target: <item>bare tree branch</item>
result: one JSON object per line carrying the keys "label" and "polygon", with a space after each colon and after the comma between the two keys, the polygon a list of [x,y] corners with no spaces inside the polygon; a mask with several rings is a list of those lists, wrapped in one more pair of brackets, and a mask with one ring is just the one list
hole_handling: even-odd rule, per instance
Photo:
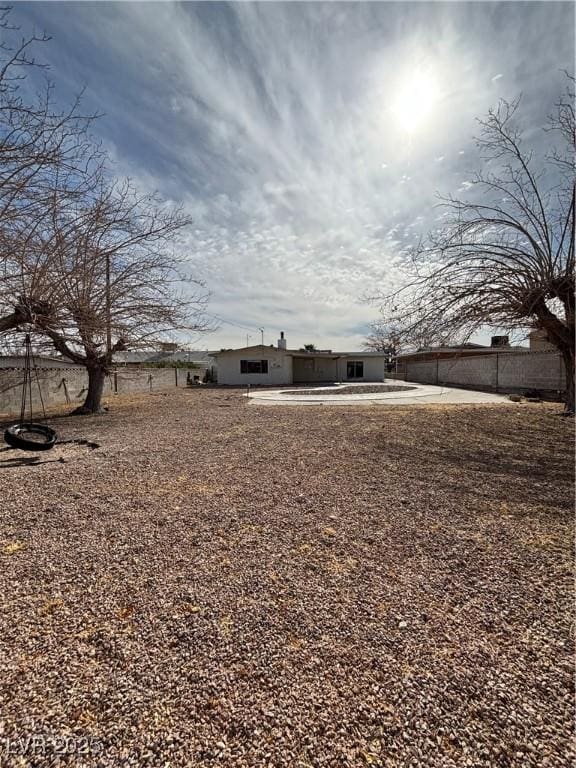
{"label": "bare tree branch", "polygon": [[374,297],[382,309],[382,327],[393,327],[402,342],[414,345],[423,337],[454,336],[464,340],[481,327],[488,326],[511,330],[529,326],[544,329],[563,356],[567,371],[567,411],[574,412],[574,356],[575,334],[574,290],[575,194],[574,152],[574,93],[560,98],[546,128],[557,135],[561,141],[537,164],[533,152],[524,147],[522,132],[515,124],[520,102],[502,103],[482,121],[478,145],[485,158],[500,161],[500,172],[478,173],[469,186],[469,198],[444,197],[442,202],[447,214],[445,228],[431,235],[412,252],[407,283],[399,291]]}
{"label": "bare tree branch", "polygon": [[139,195],[129,181],[114,181],[105,166],[102,150],[88,132],[94,116],[82,116],[79,97],[66,112],[53,109],[53,86],[47,82],[43,95],[32,103],[23,98],[22,80],[29,67],[38,67],[32,53],[36,45],[48,41],[48,36],[28,36],[9,43],[17,30],[9,24],[9,9],[0,8],[0,32],[9,36],[0,43],[0,332],[5,334],[27,324],[48,338],[59,353],[87,367],[90,382],[83,411],[99,410],[104,378],[112,365],[114,352],[129,349],[173,331],[200,331],[207,326],[202,312],[207,298],[203,286],[189,275],[185,261],[174,254],[174,243],[190,219],[179,209],[166,207],[155,195]]}

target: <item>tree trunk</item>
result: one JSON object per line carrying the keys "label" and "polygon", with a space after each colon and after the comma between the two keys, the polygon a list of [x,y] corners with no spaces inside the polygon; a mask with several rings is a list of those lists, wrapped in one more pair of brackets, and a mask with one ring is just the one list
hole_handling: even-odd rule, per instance
{"label": "tree trunk", "polygon": [[97,365],[87,366],[88,378],[88,391],[83,405],[74,410],[72,414],[83,415],[102,413],[101,401],[105,383],[106,373],[104,367]]}
{"label": "tree trunk", "polygon": [[571,345],[569,348],[562,349],[562,355],[566,370],[566,383],[565,406],[565,415],[571,415],[575,413],[575,354],[574,349]]}

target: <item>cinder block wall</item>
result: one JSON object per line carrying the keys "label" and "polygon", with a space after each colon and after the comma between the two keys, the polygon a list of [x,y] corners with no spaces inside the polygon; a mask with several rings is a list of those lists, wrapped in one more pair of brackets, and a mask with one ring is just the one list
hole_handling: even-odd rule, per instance
{"label": "cinder block wall", "polygon": [[186,370],[152,368],[150,369],[120,369],[108,377],[110,391],[119,393],[142,392],[169,389],[178,386],[186,386]]}
{"label": "cinder block wall", "polygon": [[[70,369],[63,368],[51,369],[38,369],[38,377],[45,407],[68,403],[79,405],[85,395],[88,383],[88,377],[86,371],[82,368],[75,367]],[[23,369],[0,369],[0,413],[9,416],[20,414],[23,382]],[[41,402],[38,384],[35,375],[32,379],[32,409],[35,414],[41,413]]]}
{"label": "cinder block wall", "polygon": [[518,387],[518,381],[522,381],[521,386],[530,389],[549,391],[565,390],[565,366],[560,353],[548,351],[536,352],[509,355],[499,355],[499,369],[498,373],[499,385],[504,391]]}
{"label": "cinder block wall", "polygon": [[451,384],[469,387],[476,387],[494,389],[497,387],[496,377],[497,371],[495,360],[491,360],[490,357],[484,357],[480,360],[470,357],[465,357],[460,359],[446,359],[438,361],[438,374],[439,382],[443,384]]}
{"label": "cinder block wall", "polygon": [[403,366],[399,366],[398,372],[401,377],[419,383],[436,383],[436,376],[437,368],[436,361],[421,361],[419,362],[411,362]]}
{"label": "cinder block wall", "polygon": [[410,362],[400,365],[396,378],[422,383],[459,386],[467,388],[508,393],[521,392],[532,389],[554,395],[565,390],[565,367],[560,354],[555,351],[539,351],[537,352],[514,352],[456,358]]}
{"label": "cinder block wall", "polygon": [[[120,369],[108,376],[104,391],[105,395],[139,392],[151,392],[186,386],[187,369],[153,369]],[[73,368],[44,368],[38,369],[42,398],[46,407],[68,403],[73,407],[81,404],[86,394],[89,379],[84,368],[75,367]],[[0,369],[0,414],[6,417],[19,416],[21,406],[23,375],[23,369]],[[37,415],[41,413],[41,401],[37,382],[34,376],[32,382],[32,398],[33,412]],[[203,371],[191,369],[191,375],[203,375]]]}

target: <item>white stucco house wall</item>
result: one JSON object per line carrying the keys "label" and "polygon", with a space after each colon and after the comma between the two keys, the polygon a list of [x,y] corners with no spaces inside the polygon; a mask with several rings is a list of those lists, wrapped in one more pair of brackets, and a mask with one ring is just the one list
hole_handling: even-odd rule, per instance
{"label": "white stucco house wall", "polygon": [[385,379],[386,353],[374,352],[339,352],[325,351],[303,352],[299,350],[290,350],[285,347],[285,340],[282,334],[277,346],[258,345],[212,353],[216,362],[218,383],[223,385],[236,386],[256,385],[279,386],[298,384],[314,384],[324,382],[380,382]]}

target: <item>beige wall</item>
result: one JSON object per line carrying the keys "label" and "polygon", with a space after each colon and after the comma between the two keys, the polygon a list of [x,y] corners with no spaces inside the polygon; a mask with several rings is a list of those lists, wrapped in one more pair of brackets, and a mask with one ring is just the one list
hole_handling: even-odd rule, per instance
{"label": "beige wall", "polygon": [[[282,386],[297,383],[309,383],[335,381],[347,381],[347,360],[357,360],[364,362],[364,375],[362,379],[350,379],[350,381],[383,381],[385,376],[384,371],[384,358],[365,357],[360,353],[354,356],[337,358],[321,357],[291,356],[276,348],[272,347],[259,350],[233,350],[217,356],[217,372],[219,384],[232,386],[259,385]],[[268,359],[268,374],[241,374],[240,369],[241,359],[252,360]]]}
{"label": "beige wall", "polygon": [[529,343],[531,351],[554,351],[555,349],[554,345],[548,340],[548,333],[542,329],[533,331],[529,335]]}
{"label": "beige wall", "polygon": [[[338,381],[383,381],[385,377],[385,367],[384,358],[364,357],[360,354],[357,356],[342,358],[338,359]],[[347,379],[347,361],[362,361],[364,364],[364,377],[361,379]]]}
{"label": "beige wall", "polygon": [[[281,386],[292,383],[292,359],[281,350],[271,347],[263,349],[233,351],[218,355],[216,359],[218,384],[235,386],[262,385]],[[240,363],[242,359],[249,360],[268,360],[268,374],[241,374]]]}
{"label": "beige wall", "polygon": [[334,359],[318,357],[293,357],[293,383],[323,382],[335,382],[338,378],[338,370],[337,361]]}

